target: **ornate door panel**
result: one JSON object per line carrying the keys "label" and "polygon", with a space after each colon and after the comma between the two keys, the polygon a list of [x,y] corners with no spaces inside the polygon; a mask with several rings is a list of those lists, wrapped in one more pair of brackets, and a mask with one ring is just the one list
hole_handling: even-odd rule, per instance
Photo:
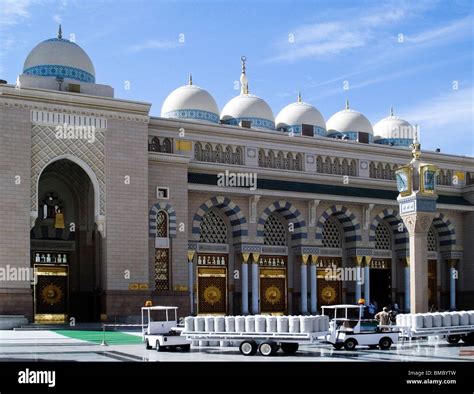
{"label": "ornate door panel", "polygon": [[331,272],[336,268],[340,267],[342,262],[341,257],[319,257],[317,264],[317,289],[318,305],[320,306],[340,304],[341,302],[342,285],[341,281],[335,280],[330,280],[331,275],[337,275],[337,272]]}
{"label": "ornate door panel", "polygon": [[437,307],[437,261],[435,260],[428,260],[428,299],[429,305],[430,309],[433,304],[436,309]]}
{"label": "ornate door panel", "polygon": [[36,276],[36,282],[34,288],[34,298],[35,322],[65,322],[68,317],[68,304],[69,300],[68,287],[68,266],[64,265],[43,265],[35,264]]}
{"label": "ornate door panel", "polygon": [[287,310],[287,297],[286,274],[286,269],[284,268],[262,267],[260,270],[260,307],[261,313],[280,313],[285,314]]}
{"label": "ornate door panel", "polygon": [[214,267],[210,266],[206,267],[197,267],[198,273],[197,277],[198,281],[197,287],[198,295],[197,293],[198,314],[227,314],[227,267]]}

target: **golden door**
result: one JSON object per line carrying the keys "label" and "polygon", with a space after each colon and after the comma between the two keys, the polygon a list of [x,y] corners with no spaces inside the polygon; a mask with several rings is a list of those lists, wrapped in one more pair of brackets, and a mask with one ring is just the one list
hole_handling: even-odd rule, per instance
{"label": "golden door", "polygon": [[228,296],[227,289],[227,267],[198,267],[197,284],[197,296],[198,314],[210,314],[223,315],[227,313],[227,300]]}
{"label": "golden door", "polygon": [[59,323],[66,322],[68,315],[68,265],[38,264],[34,265],[36,273],[36,279],[34,287],[34,304],[35,322],[52,323]]}
{"label": "golden door", "polygon": [[266,267],[264,268],[260,268],[260,307],[261,313],[266,313],[285,314],[287,310],[287,297],[286,274],[286,268],[280,268]]}

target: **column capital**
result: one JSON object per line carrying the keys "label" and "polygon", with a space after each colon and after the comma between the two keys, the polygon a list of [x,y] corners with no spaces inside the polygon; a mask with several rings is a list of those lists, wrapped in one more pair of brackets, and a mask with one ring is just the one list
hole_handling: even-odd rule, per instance
{"label": "column capital", "polygon": [[364,258],[364,256],[353,256],[355,262],[357,266],[361,266],[362,264],[362,262]]}
{"label": "column capital", "polygon": [[317,265],[318,257],[320,256],[316,255],[311,255],[311,265]]}
{"label": "column capital", "polygon": [[244,252],[242,254],[242,264],[247,264],[250,256],[250,253]]}
{"label": "column capital", "polygon": [[254,264],[257,264],[259,260],[260,254],[261,253],[252,253],[252,259]]}
{"label": "column capital", "polygon": [[371,259],[372,261],[372,256],[364,256],[365,258],[365,262],[367,267],[370,267]]}
{"label": "column capital", "polygon": [[408,256],[404,258],[405,262],[405,264],[408,268],[410,265],[410,257]]}
{"label": "column capital", "polygon": [[302,265],[307,265],[308,261],[310,255],[306,254],[302,254],[301,257],[301,261]]}
{"label": "column capital", "polygon": [[190,263],[193,262],[193,259],[196,252],[195,250],[188,250],[187,253],[188,262]]}
{"label": "column capital", "polygon": [[449,268],[456,268],[456,267],[458,260],[456,259],[451,259],[447,260],[447,261]]}
{"label": "column capital", "polygon": [[419,234],[427,234],[429,230],[433,220],[435,213],[418,212],[406,215],[402,215],[401,217],[410,235]]}

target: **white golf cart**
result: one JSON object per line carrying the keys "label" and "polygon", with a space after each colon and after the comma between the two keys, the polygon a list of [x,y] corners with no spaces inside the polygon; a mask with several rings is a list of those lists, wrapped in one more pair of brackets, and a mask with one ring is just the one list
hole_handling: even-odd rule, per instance
{"label": "white golf cart", "polygon": [[178,326],[177,307],[157,306],[141,307],[142,323],[142,337],[147,349],[155,349],[158,351],[165,351],[163,350],[173,351],[179,348],[181,351],[190,351],[191,341],[180,335],[183,328]]}
{"label": "white golf cart", "polygon": [[322,314],[330,317],[329,332],[326,337],[326,340],[333,345],[335,349],[339,350],[343,347],[347,350],[354,350],[358,345],[363,346],[367,346],[372,349],[379,347],[380,349],[385,350],[389,349],[392,344],[397,344],[400,332],[397,327],[386,325],[378,325],[377,321],[373,319],[363,319],[363,305],[335,305],[333,306],[322,306]]}

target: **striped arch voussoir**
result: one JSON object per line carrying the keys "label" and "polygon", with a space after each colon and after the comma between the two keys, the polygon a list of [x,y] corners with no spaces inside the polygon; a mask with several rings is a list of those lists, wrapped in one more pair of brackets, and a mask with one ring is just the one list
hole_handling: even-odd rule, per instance
{"label": "striped arch voussoir", "polygon": [[451,222],[444,214],[439,212],[435,217],[432,225],[437,233],[438,237],[439,243],[441,250],[449,250],[456,245],[456,235],[454,227]]}
{"label": "striped arch voussoir", "polygon": [[361,241],[361,227],[359,222],[355,215],[346,207],[341,205],[334,205],[329,208],[320,216],[318,221],[316,225],[316,240],[320,243],[322,243],[322,233],[324,224],[328,218],[332,215],[336,216],[343,228],[344,232],[346,246],[354,246]]}
{"label": "striped arch voussoir", "polygon": [[159,202],[152,206],[149,212],[149,237],[155,238],[157,234],[157,218],[158,212],[163,210],[167,213],[168,217],[169,225],[168,230],[169,237],[172,238],[176,237],[176,213],[174,209],[169,203]]}
{"label": "striped arch voussoir", "polygon": [[397,250],[404,249],[408,247],[408,233],[401,219],[397,210],[393,209],[385,209],[378,214],[374,219],[371,224],[369,231],[369,243],[372,248],[375,248],[376,237],[375,234],[376,229],[380,222],[384,220],[389,224],[393,232],[394,237],[395,249]]}

